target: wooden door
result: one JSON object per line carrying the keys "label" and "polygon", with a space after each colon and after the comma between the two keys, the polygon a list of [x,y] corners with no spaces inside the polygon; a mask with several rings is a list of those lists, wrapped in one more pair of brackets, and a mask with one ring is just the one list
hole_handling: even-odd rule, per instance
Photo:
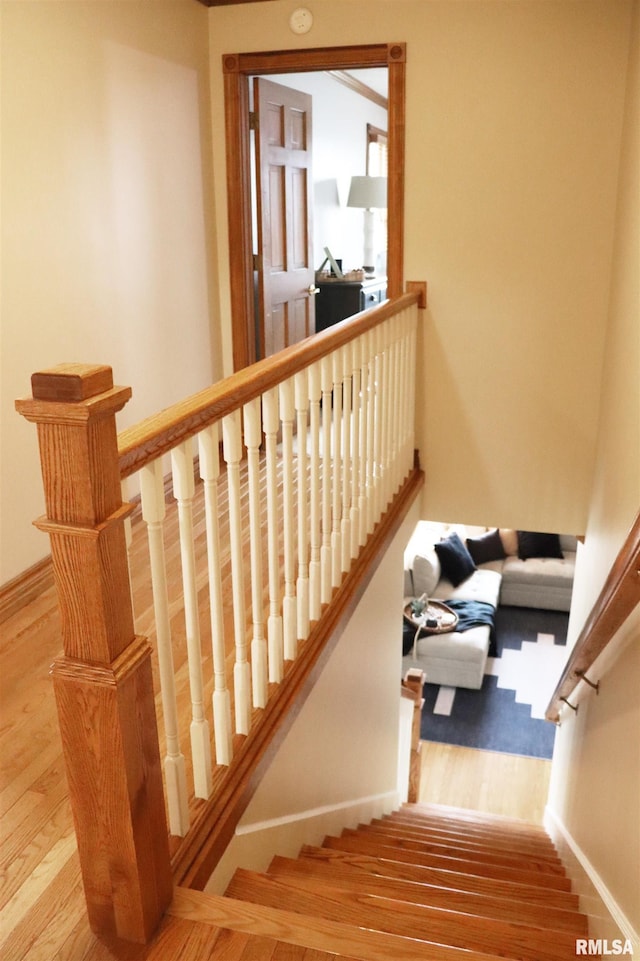
{"label": "wooden door", "polygon": [[261,357],[265,357],[315,332],[314,290],[315,286],[312,243],[312,138],[311,123],[312,97],[260,77],[254,79],[254,99],[256,135],[256,186],[258,241],[258,349]]}

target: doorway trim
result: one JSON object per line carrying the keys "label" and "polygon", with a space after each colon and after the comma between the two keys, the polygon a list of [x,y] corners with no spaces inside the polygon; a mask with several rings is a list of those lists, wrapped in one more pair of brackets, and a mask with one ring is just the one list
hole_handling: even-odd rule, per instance
{"label": "doorway trim", "polygon": [[401,295],[403,286],[405,116],[405,77],[406,43],[389,43],[357,46],[234,54],[223,55],[229,248],[230,252],[230,295],[232,315],[233,364],[236,371],[255,362],[255,313],[253,293],[253,267],[251,202],[249,104],[249,76],[276,73],[387,67],[389,84],[388,107],[388,183],[387,290],[390,297]]}

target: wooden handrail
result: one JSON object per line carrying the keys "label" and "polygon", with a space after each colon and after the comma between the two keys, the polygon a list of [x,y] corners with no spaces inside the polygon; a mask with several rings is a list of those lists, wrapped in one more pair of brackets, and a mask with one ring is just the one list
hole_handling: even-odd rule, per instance
{"label": "wooden handrail", "polygon": [[274,387],[283,381],[363,334],[375,328],[402,309],[418,303],[418,294],[411,292],[390,300],[375,308],[354,316],[285,349],[276,354],[240,371],[121,432],[118,437],[120,474],[123,479],[133,474],[181,442],[196,434],[206,426],[218,420]]}
{"label": "wooden handrail", "polygon": [[615,560],[598,598],[585,622],[555,689],[546,712],[546,719],[555,723],[559,721],[562,704],[580,683],[593,664],[640,601],[640,516],[639,512]]}

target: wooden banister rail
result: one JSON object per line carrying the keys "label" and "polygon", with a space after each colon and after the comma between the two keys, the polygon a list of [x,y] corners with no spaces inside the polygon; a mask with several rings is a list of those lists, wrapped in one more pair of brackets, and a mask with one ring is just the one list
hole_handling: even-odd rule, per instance
{"label": "wooden banister rail", "polygon": [[110,367],[66,365],[32,376],[33,399],[17,401],[17,410],[37,425],[47,514],[36,525],[49,534],[61,615],[64,655],[54,662],[52,673],[89,918],[93,931],[137,942],[148,941],[172,898],[172,882],[150,659],[151,651],[145,638],[135,636],[130,596],[124,523],[131,507],[122,504],[115,416],[131,396],[130,388],[114,387]]}
{"label": "wooden banister rail", "polygon": [[551,699],[545,715],[547,720],[558,723],[564,699],[568,698],[583,679],[596,660],[640,601],[640,512],[636,518],[615,560],[599,596],[590,613],[571,652]]}
{"label": "wooden banister rail", "polygon": [[363,334],[374,329],[399,311],[419,302],[419,294],[411,292],[393,299],[291,346],[274,355],[236,373],[121,432],[118,439],[120,455],[120,472],[123,479],[133,474],[180,442],[193,436],[209,424],[221,419],[313,363],[327,356]]}

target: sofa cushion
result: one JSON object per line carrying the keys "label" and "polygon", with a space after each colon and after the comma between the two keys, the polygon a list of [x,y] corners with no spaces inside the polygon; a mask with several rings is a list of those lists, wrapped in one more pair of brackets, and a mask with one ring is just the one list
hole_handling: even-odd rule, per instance
{"label": "sofa cushion", "polygon": [[506,555],[498,529],[496,529],[478,537],[466,539],[466,546],[475,564],[478,565],[490,562],[496,560],[504,559]]}
{"label": "sofa cushion", "polygon": [[486,602],[496,607],[498,606],[502,579],[502,572],[488,567],[484,567],[475,571],[472,575],[459,585],[454,587],[447,579],[442,579],[436,587],[434,597],[447,603],[447,599],[473,600]]}
{"label": "sofa cushion", "polygon": [[469,552],[457,533],[455,532],[433,546],[440,561],[443,575],[456,587],[469,577],[476,570],[476,566]]}
{"label": "sofa cushion", "polygon": [[518,530],[518,557],[522,560],[526,560],[530,558],[556,558],[563,559],[563,554],[560,545],[559,534],[522,531]]}
{"label": "sofa cushion", "polygon": [[525,563],[518,558],[510,557],[505,560],[503,571],[503,596],[505,587],[516,585],[538,587],[542,590],[562,587],[571,590],[575,569],[575,554],[568,554],[566,558],[543,557],[526,559]]}
{"label": "sofa cushion", "polygon": [[413,596],[420,597],[423,593],[429,597],[433,597],[435,588],[441,576],[441,564],[435,549],[423,554],[416,554],[413,560],[413,565],[412,569],[413,573]]}

